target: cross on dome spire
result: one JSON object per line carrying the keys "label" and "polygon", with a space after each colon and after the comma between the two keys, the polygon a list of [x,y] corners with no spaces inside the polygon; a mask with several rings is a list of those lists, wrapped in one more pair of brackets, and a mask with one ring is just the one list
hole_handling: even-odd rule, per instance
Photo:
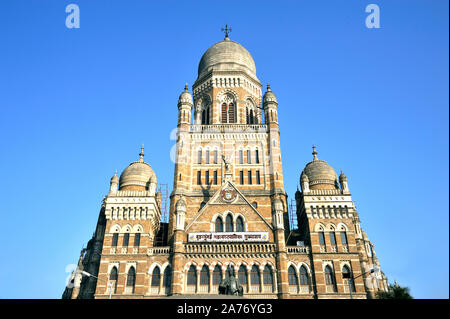
{"label": "cross on dome spire", "polygon": [[225,27],[225,28],[220,29],[224,32],[225,32],[225,39],[229,39],[228,34],[233,30],[230,28],[228,28],[227,23]]}
{"label": "cross on dome spire", "polygon": [[312,153],[314,157],[313,160],[318,160],[317,155],[318,154],[316,150],[314,143],[312,147],[313,148],[313,152]]}

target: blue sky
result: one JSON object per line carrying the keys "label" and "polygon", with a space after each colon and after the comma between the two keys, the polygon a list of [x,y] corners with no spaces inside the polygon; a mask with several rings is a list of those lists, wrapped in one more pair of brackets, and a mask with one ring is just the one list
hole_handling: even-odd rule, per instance
{"label": "blue sky", "polygon": [[[293,198],[303,166],[312,159],[311,144],[316,143],[319,158],[345,173],[365,231],[373,242],[382,267],[388,278],[408,287],[415,298],[449,298],[449,248],[449,186],[448,1],[421,1],[166,1],[8,0],[0,3],[0,177],[2,262],[0,266],[0,298],[61,298],[67,275],[66,265],[76,263],[80,251],[94,231],[102,198],[108,191],[110,177],[137,159],[140,145],[145,144],[145,158],[154,168],[159,181],[172,187],[174,166],[168,155],[173,144],[169,134],[177,124],[177,99],[187,81],[191,87],[196,78],[199,59],[209,47],[224,38],[220,28],[227,24],[233,28],[229,38],[243,44],[255,58],[258,76],[264,86],[269,82],[278,99],[282,154],[286,192]],[[365,28],[365,6],[374,2],[380,6],[381,29]],[[80,29],[65,28],[65,7],[72,2],[80,7]]]}

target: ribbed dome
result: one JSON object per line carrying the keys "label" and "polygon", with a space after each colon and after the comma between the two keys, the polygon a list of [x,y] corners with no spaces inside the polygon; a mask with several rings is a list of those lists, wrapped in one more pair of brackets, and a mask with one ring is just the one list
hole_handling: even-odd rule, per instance
{"label": "ribbed dome", "polygon": [[156,184],[157,180],[156,175],[153,170],[149,164],[143,161],[143,149],[142,147],[139,161],[131,163],[122,173],[119,180],[119,190],[125,189],[138,190],[146,190],[151,182]]}
{"label": "ribbed dome", "polygon": [[301,176],[304,174],[308,178],[309,182],[310,189],[339,189],[337,182],[338,178],[336,173],[334,169],[326,162],[317,158],[317,152],[315,151],[315,147],[313,147],[313,151],[314,159],[306,165],[303,171]]}
{"label": "ribbed dome", "polygon": [[231,40],[228,37],[224,40],[216,43],[205,52],[200,61],[198,69],[198,78],[201,78],[205,74],[212,70],[217,71],[243,71],[257,79],[255,62],[250,54],[243,46],[236,42]]}

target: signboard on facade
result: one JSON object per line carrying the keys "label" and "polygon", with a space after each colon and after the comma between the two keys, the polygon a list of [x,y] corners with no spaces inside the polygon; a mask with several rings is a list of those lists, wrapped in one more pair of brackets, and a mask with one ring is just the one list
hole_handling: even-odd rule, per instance
{"label": "signboard on facade", "polygon": [[269,241],[269,236],[268,232],[206,232],[202,233],[188,233],[188,242],[265,242]]}

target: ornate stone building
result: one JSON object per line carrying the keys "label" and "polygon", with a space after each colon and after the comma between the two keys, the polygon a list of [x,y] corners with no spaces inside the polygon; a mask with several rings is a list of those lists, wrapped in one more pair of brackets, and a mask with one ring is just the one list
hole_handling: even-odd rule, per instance
{"label": "ornate stone building", "polygon": [[342,172],[340,178],[326,162],[318,159],[314,148],[312,161],[307,164],[300,176],[301,191],[296,191],[298,229],[290,229],[281,155],[277,98],[268,85],[264,96],[252,56],[242,45],[230,40],[227,33],[225,39],[215,44],[206,51],[200,60],[197,79],[192,88],[192,96],[186,85],[178,100],[178,124],[173,190],[170,196],[169,223],[161,223],[161,194],[156,192],[157,178],[150,165],[143,160],[144,153],[142,148],[139,160],[130,164],[121,174],[120,179],[115,174],[111,179],[109,192],[103,201],[95,234],[82,253],[63,298],[160,298],[166,296],[189,294],[217,294],[218,287],[228,265],[232,267],[248,298],[371,298],[378,289],[387,289],[386,279],[381,272],[369,273],[372,268],[379,266],[372,244],[361,228],[360,221],[350,194],[347,179]]}

